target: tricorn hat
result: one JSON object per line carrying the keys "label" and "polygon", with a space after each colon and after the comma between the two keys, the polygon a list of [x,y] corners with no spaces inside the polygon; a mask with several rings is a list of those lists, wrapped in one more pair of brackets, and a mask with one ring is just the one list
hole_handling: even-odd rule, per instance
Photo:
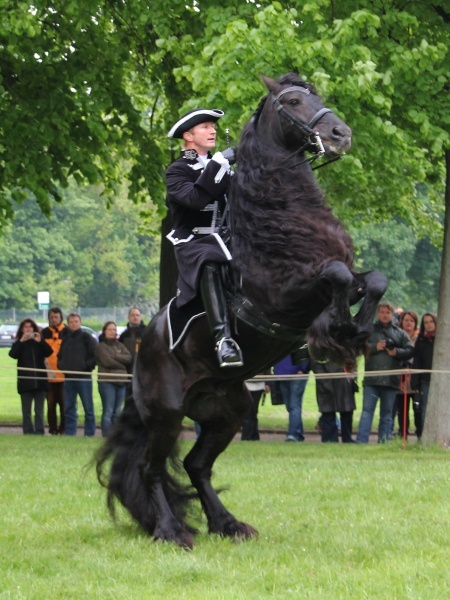
{"label": "tricorn hat", "polygon": [[199,124],[210,121],[215,122],[224,115],[224,111],[217,109],[201,109],[195,109],[188,112],[179,119],[173,126],[168,133],[168,137],[178,138],[182,139],[184,132]]}

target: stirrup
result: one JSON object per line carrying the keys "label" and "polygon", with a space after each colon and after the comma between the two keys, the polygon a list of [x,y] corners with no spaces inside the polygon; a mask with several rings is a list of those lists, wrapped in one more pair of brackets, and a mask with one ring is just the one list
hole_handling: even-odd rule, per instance
{"label": "stirrup", "polygon": [[[238,367],[243,366],[243,357],[242,352],[238,344],[231,338],[224,337],[216,343],[216,351],[220,367]],[[230,356],[231,360],[227,361],[226,357],[222,357],[222,347],[224,343],[229,344],[234,351],[234,355]]]}

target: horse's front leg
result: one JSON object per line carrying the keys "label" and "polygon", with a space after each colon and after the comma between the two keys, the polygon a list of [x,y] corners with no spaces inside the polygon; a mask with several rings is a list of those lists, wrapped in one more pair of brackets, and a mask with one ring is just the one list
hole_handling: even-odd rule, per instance
{"label": "horse's front leg", "polygon": [[372,326],[374,317],[378,303],[387,289],[388,281],[385,275],[378,271],[372,271],[366,273],[354,274],[355,282],[350,299],[350,305],[356,304],[362,297],[363,300],[359,310],[352,321],[357,325],[359,333],[367,333],[367,338],[372,330]]}
{"label": "horse's front leg", "polygon": [[[198,493],[204,511],[207,517],[209,532],[236,539],[258,538],[258,532],[250,525],[237,520],[223,505],[211,483],[212,467],[216,459],[227,447],[240,427],[245,411],[251,401],[248,391],[241,383],[228,391],[227,395],[219,400],[226,405],[227,420],[222,417],[216,420],[201,422],[201,432],[194,446],[184,460],[184,465],[192,483]],[[233,406],[239,407],[233,415]]]}

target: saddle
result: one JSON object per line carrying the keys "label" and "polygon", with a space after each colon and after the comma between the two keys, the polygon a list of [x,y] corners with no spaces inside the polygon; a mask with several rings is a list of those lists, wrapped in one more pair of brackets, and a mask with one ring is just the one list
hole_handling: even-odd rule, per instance
{"label": "saddle", "polygon": [[[297,331],[278,323],[273,323],[263,314],[254,307],[250,300],[238,292],[233,294],[226,289],[227,303],[233,307],[234,318],[243,322],[255,329],[260,333],[268,337],[292,343],[298,343],[300,347],[304,342],[306,331]],[[183,340],[193,322],[197,319],[206,316],[206,313],[200,295],[193,300],[180,308],[176,305],[176,297],[169,302],[167,310],[167,317],[170,345],[170,351],[176,348]]]}
{"label": "saddle", "polygon": [[170,344],[169,348],[171,352],[182,342],[192,323],[197,319],[206,316],[206,314],[200,295],[199,295],[191,301],[180,308],[177,305],[175,296],[170,302],[167,307],[167,320]]}

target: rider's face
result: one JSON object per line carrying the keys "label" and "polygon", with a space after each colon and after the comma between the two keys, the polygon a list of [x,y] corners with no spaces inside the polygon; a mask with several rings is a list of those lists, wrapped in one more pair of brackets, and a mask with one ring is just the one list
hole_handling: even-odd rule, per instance
{"label": "rider's face", "polygon": [[195,126],[183,135],[186,145],[185,144],[186,149],[195,149],[200,155],[204,155],[208,153],[208,151],[214,148],[216,143],[216,131],[214,122],[206,122]]}

